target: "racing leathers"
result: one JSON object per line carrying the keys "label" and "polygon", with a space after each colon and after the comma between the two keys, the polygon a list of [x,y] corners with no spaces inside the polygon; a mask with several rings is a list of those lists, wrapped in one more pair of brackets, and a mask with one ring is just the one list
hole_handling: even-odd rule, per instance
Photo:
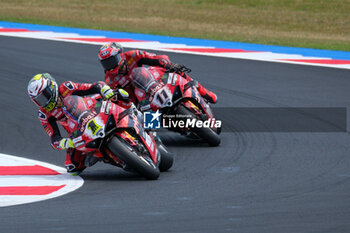
{"label": "racing leathers", "polygon": [[[69,139],[63,139],[57,124],[60,124],[67,132],[69,138],[73,132],[78,129],[78,122],[66,115],[63,107],[63,98],[69,95],[76,95],[83,96],[95,94],[101,94],[106,87],[110,88],[105,83],[100,81],[95,83],[75,83],[71,81],[66,81],[59,86],[60,103],[51,111],[47,111],[43,108],[40,107],[38,113],[38,117],[47,134],[51,137],[51,144],[55,149],[60,150],[67,149],[66,154],[65,165],[67,172],[73,175],[77,175],[86,168],[85,161],[86,158],[91,158],[91,156],[87,157],[86,154],[73,148],[68,148],[74,146],[64,146]],[[130,103],[126,97],[121,95],[119,91],[117,91],[117,99],[116,103],[126,108],[130,107]]]}
{"label": "racing leathers", "polygon": [[[124,89],[129,93],[131,102],[137,103],[137,99],[131,84],[131,78],[130,76],[134,68],[143,66],[143,65],[163,67],[167,70],[172,70],[177,64],[172,63],[167,55],[158,55],[150,53],[140,50],[133,50],[122,53],[121,56],[124,58],[127,65],[127,68],[124,74],[118,73],[119,71],[118,69],[108,70],[105,71],[105,82],[114,89],[119,87]],[[212,92],[206,89],[199,83],[195,82],[198,90],[201,95],[212,103],[216,103],[217,99],[216,95]],[[189,81],[194,81],[190,76],[183,72],[179,74]]]}

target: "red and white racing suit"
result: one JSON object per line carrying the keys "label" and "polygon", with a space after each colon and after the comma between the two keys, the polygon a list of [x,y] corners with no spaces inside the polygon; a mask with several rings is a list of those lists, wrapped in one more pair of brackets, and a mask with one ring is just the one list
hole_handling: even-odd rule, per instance
{"label": "red and white racing suit", "polygon": [[[47,134],[51,137],[51,144],[55,149],[62,150],[59,144],[62,137],[59,129],[57,123],[61,125],[67,132],[69,137],[74,131],[78,129],[78,123],[69,117],[67,117],[62,107],[57,107],[49,112],[44,109],[40,107],[38,113],[38,117]],[[93,94],[101,94],[101,88],[106,85],[104,82],[100,81],[92,84],[88,83],[75,83],[71,81],[66,81],[59,86],[59,95],[63,98],[69,95],[76,95],[83,96]],[[84,162],[86,155],[82,152],[75,149],[67,149],[65,164],[68,172],[72,172],[81,171],[85,168]],[[128,103],[119,103],[120,101],[116,102],[124,107],[127,107]]]}
{"label": "red and white racing suit", "polygon": [[[139,50],[133,50],[122,53],[121,55],[125,60],[128,67],[127,74],[123,75],[118,73],[117,69],[105,71],[105,82],[114,89],[118,88],[123,88],[129,93],[130,97],[130,101],[137,104],[137,98],[132,85],[131,85],[131,78],[130,76],[134,68],[144,66],[142,65],[156,66],[161,67],[167,69],[171,67],[172,63],[167,55],[158,55]],[[202,96],[206,95],[215,96],[215,103],[216,101],[216,95],[206,89],[200,84],[197,81],[197,88],[199,92]],[[181,76],[189,81],[193,81],[191,77],[184,73],[181,74]]]}
{"label": "red and white racing suit", "polygon": [[164,55],[157,55],[143,51],[139,50],[132,50],[122,53],[121,55],[125,60],[128,67],[127,74],[123,75],[122,74],[118,74],[118,70],[114,69],[115,70],[107,70],[105,73],[105,81],[110,87],[114,89],[120,87],[124,89],[129,93],[130,97],[130,101],[136,103],[137,101],[133,88],[131,84],[131,79],[130,75],[135,67],[140,67],[144,65],[155,66],[166,68],[166,66],[171,64],[168,56]]}

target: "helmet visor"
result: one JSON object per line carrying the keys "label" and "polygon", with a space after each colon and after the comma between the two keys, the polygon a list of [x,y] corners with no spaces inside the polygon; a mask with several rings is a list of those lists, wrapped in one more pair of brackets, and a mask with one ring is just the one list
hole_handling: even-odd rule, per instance
{"label": "helmet visor", "polygon": [[53,84],[50,80],[50,83],[39,95],[32,99],[38,104],[38,105],[42,107],[46,107],[50,102],[51,100],[55,99],[55,89]]}
{"label": "helmet visor", "polygon": [[101,61],[101,63],[103,67],[105,70],[109,70],[113,69],[122,63],[123,60],[121,56],[119,55],[121,54],[116,54],[118,55],[111,56],[108,58]]}

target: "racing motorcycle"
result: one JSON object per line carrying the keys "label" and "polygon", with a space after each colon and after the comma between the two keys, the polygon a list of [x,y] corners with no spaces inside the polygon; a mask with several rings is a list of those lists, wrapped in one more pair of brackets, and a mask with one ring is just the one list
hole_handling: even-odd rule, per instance
{"label": "racing motorcycle", "polygon": [[[209,104],[200,94],[197,89],[195,81],[189,81],[178,74],[192,71],[183,65],[176,73],[172,73],[160,67],[139,67],[134,69],[131,74],[131,78],[135,93],[138,100],[138,108],[143,112],[151,110],[154,111],[158,110],[162,112],[163,118],[163,125],[172,126],[176,127],[168,127],[169,129],[191,137],[198,138],[203,140],[212,146],[218,146],[221,141],[219,135],[221,131],[221,122],[217,122]],[[170,118],[165,119],[164,116],[170,116],[175,117],[177,122],[181,121],[185,123],[182,127]]]}
{"label": "racing motorcycle", "polygon": [[71,95],[64,98],[64,110],[69,118],[74,119],[70,122],[70,126],[74,131],[71,136],[76,149],[84,152],[89,155],[96,157],[106,163],[120,167],[128,171],[135,171],[146,178],[153,180],[158,178],[161,171],[169,170],[173,163],[173,158],[171,153],[169,153],[161,143],[157,144],[152,134],[144,129],[141,123],[142,115],[134,106],[128,109],[122,107],[109,100],[103,100],[100,95],[80,97],[80,96]]}

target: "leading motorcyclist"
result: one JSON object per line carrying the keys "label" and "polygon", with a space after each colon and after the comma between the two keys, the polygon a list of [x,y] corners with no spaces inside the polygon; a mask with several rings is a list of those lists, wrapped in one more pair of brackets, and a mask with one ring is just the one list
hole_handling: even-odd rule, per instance
{"label": "leading motorcyclist", "polygon": [[[77,83],[70,81],[66,81],[59,86],[51,75],[47,73],[42,73],[34,76],[28,83],[28,94],[31,99],[39,108],[38,113],[38,117],[47,134],[50,136],[52,145],[55,149],[62,150],[66,150],[65,166],[68,172],[72,175],[79,175],[86,167],[86,165],[91,166],[98,161],[93,157],[75,149],[73,141],[69,137],[76,129],[78,123],[75,125],[74,121],[70,120],[67,112],[63,107],[63,98],[69,95],[77,95],[82,96],[94,94],[99,94],[106,99],[114,99],[116,103],[125,108],[129,108],[131,104],[129,101],[127,92],[121,89],[119,89],[115,92],[105,83],[101,81],[90,84],[91,83]],[[69,133],[67,138],[61,136],[57,123],[63,126],[63,127]]]}
{"label": "leading motorcyclist", "polygon": [[[98,55],[99,60],[104,69],[105,75],[105,82],[114,89],[119,87],[125,89],[130,95],[130,100],[135,103],[138,102],[131,84],[131,74],[133,69],[144,65],[161,67],[172,72],[177,72],[182,65],[171,63],[168,56],[164,55],[157,55],[140,50],[133,50],[125,52],[120,44],[113,42],[109,42],[100,47]],[[217,103],[217,96],[212,92],[206,89],[199,83],[183,72],[180,75],[190,81],[194,82],[201,96],[211,103]]]}

